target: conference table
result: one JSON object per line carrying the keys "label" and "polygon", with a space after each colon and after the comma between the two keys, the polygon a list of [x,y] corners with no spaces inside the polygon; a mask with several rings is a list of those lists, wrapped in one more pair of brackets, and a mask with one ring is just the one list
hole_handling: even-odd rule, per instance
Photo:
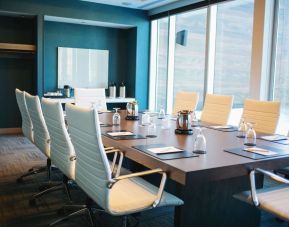
{"label": "conference table", "polygon": [[[175,184],[174,194],[178,196],[184,201],[184,205],[175,208],[174,226],[178,227],[195,226],[259,226],[260,222],[260,211],[253,206],[237,200],[233,198],[233,195],[242,191],[251,189],[248,174],[249,170],[253,168],[261,168],[269,170],[283,168],[289,166],[289,145],[284,145],[257,139],[257,145],[263,145],[280,149],[286,152],[288,151],[288,155],[267,158],[256,160],[223,151],[225,149],[243,147],[244,139],[236,137],[237,131],[227,132],[206,128],[203,130],[207,143],[207,153],[196,157],[185,158],[166,160],[162,160],[139,150],[133,147],[138,145],[159,144],[164,144],[172,146],[192,152],[195,135],[183,135],[175,134],[175,129],[176,121],[170,120],[172,126],[168,129],[162,129],[161,125],[161,120],[156,119],[157,131],[157,137],[153,138],[125,140],[117,140],[107,136],[106,132],[115,130],[115,127],[101,127],[103,142],[105,146],[112,146],[118,148],[124,152],[125,157],[150,169],[157,168],[163,169]],[[147,126],[142,126],[140,121],[125,120],[125,112],[121,110],[121,125],[117,129],[126,130],[135,134],[146,135],[147,131]],[[99,115],[101,123],[112,123],[112,113],[103,113]],[[263,187],[263,176],[259,175],[256,179],[258,188]]]}

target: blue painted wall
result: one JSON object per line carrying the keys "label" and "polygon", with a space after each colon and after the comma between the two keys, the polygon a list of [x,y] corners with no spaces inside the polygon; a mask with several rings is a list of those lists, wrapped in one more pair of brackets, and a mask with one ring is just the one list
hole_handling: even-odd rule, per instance
{"label": "blue painted wall", "polygon": [[[51,91],[55,91],[57,88],[57,47],[69,47],[95,49],[109,50],[109,80],[120,84],[122,81],[126,84],[130,85],[127,90],[127,95],[133,97],[135,96],[135,90],[130,78],[134,76],[131,72],[135,71],[135,48],[136,42],[129,42],[131,39],[135,41],[136,37],[132,35],[131,29],[120,29],[90,26],[71,24],[46,21],[44,25],[44,92]],[[134,50],[132,54],[127,50]]]}
{"label": "blue painted wall", "polygon": [[[104,37],[108,38],[109,34],[113,34],[109,48],[114,49],[111,51],[121,58],[115,61],[116,68],[110,70],[110,78],[118,81],[127,80],[129,95],[135,95],[140,104],[140,108],[147,108],[148,104],[148,86],[149,52],[149,27],[150,29],[149,19],[146,11],[137,10],[120,7],[98,4],[76,0],[0,0],[0,11],[15,12],[19,14],[28,14],[36,16],[36,25],[35,23],[37,52],[35,56],[37,67],[37,79],[33,78],[35,84],[34,88],[40,96],[47,90],[55,86],[55,74],[56,66],[52,65],[56,63],[51,56],[47,56],[50,52],[53,53],[53,49],[48,48],[54,44],[45,41],[54,40],[58,40],[54,33],[59,26],[69,27],[69,25],[53,25],[43,20],[45,15],[98,21],[123,24],[127,24],[136,27],[126,31],[114,31],[110,29],[106,29],[96,28],[89,31],[94,37],[98,32],[104,36],[97,39],[103,39],[103,46],[108,42],[104,41]],[[11,116],[11,120],[9,124],[5,124],[5,127],[12,127],[20,126],[18,121],[13,122],[13,118],[18,116]],[[91,40],[91,45],[96,47],[98,45]],[[77,35],[77,31],[68,31]],[[1,20],[0,27],[4,25]],[[79,42],[74,45],[80,46]]]}

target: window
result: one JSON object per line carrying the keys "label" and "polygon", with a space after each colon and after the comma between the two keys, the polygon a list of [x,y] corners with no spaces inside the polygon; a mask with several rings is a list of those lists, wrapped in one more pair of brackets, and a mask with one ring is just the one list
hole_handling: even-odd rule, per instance
{"label": "window", "polygon": [[289,39],[289,29],[288,25],[289,21],[289,0],[278,0],[278,6],[277,11],[278,11],[276,24],[277,28],[275,36],[275,58],[273,62],[274,67],[273,72],[274,72],[273,93],[273,99],[276,100],[281,101],[281,118],[280,122],[282,122],[283,130],[281,128],[280,130],[285,133],[288,129],[289,109],[289,45],[288,47]]}
{"label": "window", "polygon": [[215,69],[213,87],[213,92],[217,94],[230,95],[234,95],[234,107],[242,107],[244,99],[249,96],[250,75],[251,65],[252,33],[253,35],[253,18],[254,0],[239,0],[218,5],[217,9],[216,26]]}
{"label": "window", "polygon": [[164,18],[157,21],[157,57],[156,61],[157,61],[156,67],[157,65],[156,80],[156,99],[155,107],[158,111],[162,105],[164,109],[166,107],[167,85],[167,81],[168,59],[168,34],[169,18]]}
{"label": "window", "polygon": [[245,98],[249,96],[250,90],[250,84],[252,45],[254,10],[254,0],[235,0],[171,16],[160,19],[152,22],[152,31],[151,36],[155,37],[151,49],[151,68],[150,91],[150,107],[156,111],[158,111],[162,105],[170,114],[175,99],[176,93],[180,91],[194,91],[199,93],[199,97],[198,109],[202,109],[203,103],[203,98],[206,92],[227,95],[234,95],[234,107],[241,107]]}
{"label": "window", "polygon": [[177,92],[182,91],[194,91],[199,93],[199,106],[202,106],[203,100],[204,85],[205,65],[206,32],[207,13],[207,9],[201,9],[203,10],[192,11],[192,12],[180,14],[176,16],[176,22],[175,26],[176,38],[175,48],[174,63],[173,98],[175,101],[175,96]]}

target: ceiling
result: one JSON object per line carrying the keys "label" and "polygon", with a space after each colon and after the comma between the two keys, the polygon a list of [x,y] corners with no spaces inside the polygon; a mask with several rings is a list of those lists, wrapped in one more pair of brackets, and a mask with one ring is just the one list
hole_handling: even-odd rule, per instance
{"label": "ceiling", "polygon": [[162,6],[179,1],[182,1],[180,0],[82,0],[80,1],[84,1],[96,3],[111,5],[124,7],[137,9],[148,10],[149,10]]}

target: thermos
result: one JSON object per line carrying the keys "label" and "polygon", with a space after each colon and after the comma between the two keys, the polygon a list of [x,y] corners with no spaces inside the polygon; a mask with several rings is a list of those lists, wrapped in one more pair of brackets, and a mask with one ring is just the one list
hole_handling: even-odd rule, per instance
{"label": "thermos", "polygon": [[70,98],[70,91],[71,89],[69,85],[64,85],[64,91],[63,89],[64,93],[64,96],[68,98]]}
{"label": "thermos", "polygon": [[109,87],[109,97],[112,98],[116,98],[116,84],[115,83],[111,83],[111,85]]}
{"label": "thermos", "polygon": [[125,98],[126,94],[126,88],[123,82],[122,82],[119,88],[119,97],[121,98]]}

